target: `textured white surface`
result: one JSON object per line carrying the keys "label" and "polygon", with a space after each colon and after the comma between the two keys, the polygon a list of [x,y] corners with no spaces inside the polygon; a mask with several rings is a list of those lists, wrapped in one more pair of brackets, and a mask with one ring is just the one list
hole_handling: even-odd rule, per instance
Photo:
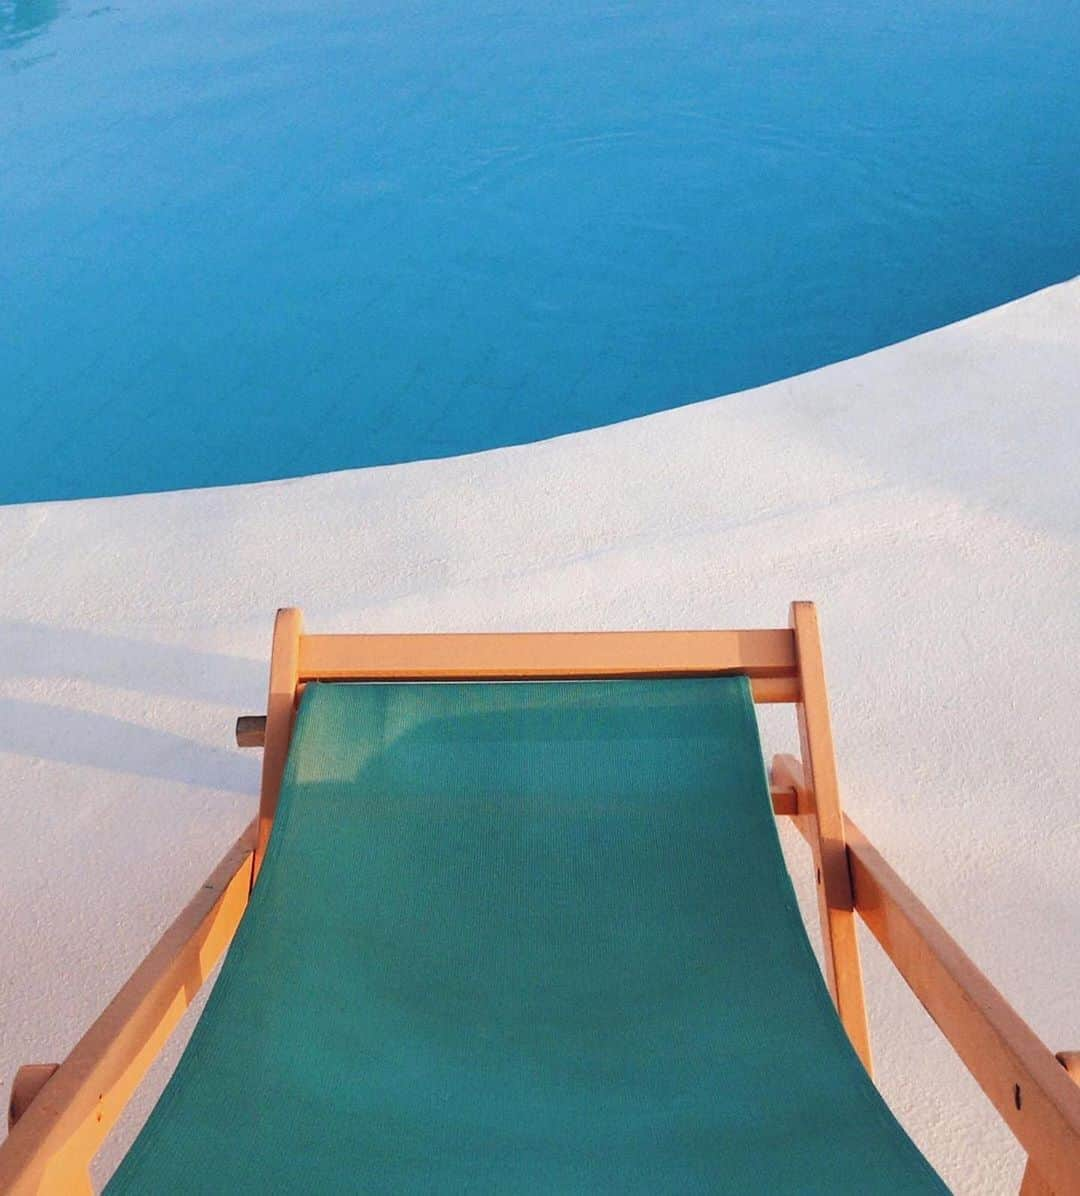
{"label": "textured white surface", "polygon": [[[1080,904],[1074,882],[1080,830],[1074,802],[1080,505],[1077,481],[1080,279],[918,339],[758,390],[555,441],[462,458],[247,487],[0,509],[0,793],[0,901],[7,924],[0,945],[0,1097],[20,1062],[61,1059],[254,812],[258,756],[231,747],[234,715],[262,709],[273,608],[303,605],[310,630],[570,629],[784,625],[790,598],[812,597],[820,604],[845,800],[857,821],[1054,1049],[1080,1045]],[[900,1118],[958,1193],[1014,1193],[1022,1160],[1009,1136],[871,944],[865,951],[879,1082]],[[768,751],[795,744],[790,715],[770,710],[763,721]]]}

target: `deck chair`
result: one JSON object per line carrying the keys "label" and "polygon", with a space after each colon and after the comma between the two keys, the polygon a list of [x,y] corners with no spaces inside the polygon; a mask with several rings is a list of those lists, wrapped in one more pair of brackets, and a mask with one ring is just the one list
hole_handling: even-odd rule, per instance
{"label": "deck chair", "polygon": [[[90,1161],[159,1048],[227,947],[226,960],[180,1063],[106,1192],[544,1192],[933,1193],[947,1189],[892,1116],[873,1083],[854,915],[861,916],[1029,1154],[1024,1194],[1080,1193],[1080,1097],[1075,1054],[1054,1059],[840,810],[817,619],[811,603],[795,603],[787,630],[531,635],[307,636],[296,609],[277,614],[267,715],[240,719],[237,740],[264,748],[259,816],[63,1064],[24,1067],[14,1085],[11,1132],[0,1150],[0,1192],[85,1193]],[[809,843],[818,895],[825,968],[814,958],[779,847],[775,816],[791,818]],[[794,703],[802,758],[778,756],[766,776],[754,703]]]}

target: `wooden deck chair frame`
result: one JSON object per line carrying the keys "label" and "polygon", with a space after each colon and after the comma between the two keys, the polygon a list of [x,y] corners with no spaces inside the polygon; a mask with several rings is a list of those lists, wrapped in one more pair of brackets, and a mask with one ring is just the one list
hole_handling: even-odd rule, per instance
{"label": "wooden deck chair frame", "polygon": [[0,1147],[0,1192],[12,1194],[90,1192],[89,1164],[160,1048],[229,943],[243,914],[269,839],[300,693],[310,681],[560,679],[746,674],[756,702],[796,705],[801,756],[775,756],[771,772],[774,812],[792,818],[813,851],[827,983],[849,1038],[869,1072],[871,1061],[855,917],[859,914],[1028,1154],[1022,1196],[1080,1194],[1080,1053],[1051,1054],[841,810],[818,623],[813,603],[795,602],[786,629],[730,631],[411,635],[305,635],[300,610],[280,609],[274,628],[267,715],[240,718],[236,737],[241,746],[264,746],[259,815],[62,1064],[24,1066],[13,1083],[9,1137]]}

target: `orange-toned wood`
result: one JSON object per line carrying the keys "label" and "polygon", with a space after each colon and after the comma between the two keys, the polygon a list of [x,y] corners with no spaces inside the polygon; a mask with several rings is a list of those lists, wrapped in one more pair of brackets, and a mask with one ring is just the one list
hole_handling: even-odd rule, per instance
{"label": "orange-toned wood", "polygon": [[[844,815],[847,850],[852,866],[856,910],[879,940],[894,965],[938,1025],[958,1055],[989,1096],[1003,1118],[1020,1138],[1011,1115],[1023,1111],[1025,1086],[1011,1077],[1029,1073],[1028,1062],[1045,1079],[1047,1049],[864,837],[850,818]],[[1073,1196],[1080,1193],[1080,1169],[1068,1187],[1047,1184],[1030,1158],[1020,1191],[1021,1196]],[[1065,1052],[1055,1057],[1080,1085],[1080,1053]],[[813,829],[803,817],[792,819],[812,847]],[[1060,1134],[1061,1123],[1056,1131],[1068,1152],[1075,1152],[1073,1129]],[[1072,1100],[1060,1111],[1065,1124],[1077,1122]],[[791,773],[774,762],[773,780],[781,784]],[[1063,1098],[1063,1088],[1053,1083],[1052,1100]],[[1021,1110],[1016,1110],[1016,1087],[1020,1088]],[[888,936],[885,927],[891,917],[894,931]]]}
{"label": "orange-toned wood", "polygon": [[804,769],[798,758],[788,754],[778,754],[773,757],[769,772],[773,793],[781,790],[794,794],[795,808],[792,814],[809,843],[816,842],[816,836],[808,825],[813,822],[813,803],[806,786]]}
{"label": "orange-toned wood", "polygon": [[59,1065],[54,1063],[47,1064],[28,1064],[19,1068],[12,1083],[8,1109],[8,1127],[10,1131],[38,1094],[44,1085],[58,1069]]}
{"label": "orange-toned wood", "polygon": [[267,846],[278,801],[283,773],[286,763],[295,713],[297,686],[300,680],[299,671],[300,648],[303,620],[301,611],[296,608],[283,608],[278,610],[275,620],[271,652],[270,672],[257,834],[252,866],[251,883],[255,883]]}
{"label": "orange-toned wood", "polygon": [[872,1074],[872,1059],[850,877],[845,846],[843,814],[841,808],[819,626],[815,608],[812,602],[793,602],[790,610],[801,693],[796,709],[804,775],[798,787],[806,806],[805,817],[814,832],[810,840],[814,855],[826,977],[842,1023],[866,1070]]}
{"label": "orange-toned wood", "polygon": [[[828,935],[830,912],[825,896],[821,843],[812,794],[807,784],[802,762],[794,756],[783,754],[774,756],[770,770],[773,788],[786,787],[796,794],[796,814],[793,821],[811,849],[812,860],[822,932],[822,941],[826,978],[835,1001],[835,969],[830,971],[832,957]],[[867,1028],[866,1054],[859,1052],[869,1072],[871,1059]],[[859,965],[861,993],[861,964],[856,956]],[[864,1011],[862,1024],[867,1025]]]}
{"label": "orange-toned wood", "polygon": [[867,840],[849,818],[845,820],[847,849],[851,864],[856,910],[1026,1151],[1041,1182],[1057,1196],[1080,1195],[1080,1087]]}
{"label": "orange-toned wood", "polygon": [[1055,1196],[1052,1188],[1044,1181],[1032,1162],[1029,1160],[1022,1177],[1021,1184],[1019,1190],[1019,1196]]}
{"label": "orange-toned wood", "polygon": [[90,1190],[87,1167],[162,1045],[231,940],[247,903],[255,828],[253,823],[228,853],[127,982],[26,1109],[0,1147],[0,1191],[7,1196],[28,1196],[32,1193],[61,1196]]}
{"label": "orange-toned wood", "polygon": [[1019,1196],[1055,1196],[1054,1190],[1043,1179],[1030,1159],[1022,1176],[1021,1184],[1019,1190]]}
{"label": "orange-toned wood", "polygon": [[[1021,1182],[1020,1196],[1055,1196],[1055,1188],[1045,1180],[1034,1160],[1030,1157]],[[1058,1053],[1055,1057],[1073,1082],[1080,1087],[1080,1052],[1067,1051]]]}
{"label": "orange-toned wood", "polygon": [[778,816],[796,817],[798,813],[798,797],[794,788],[780,785],[772,785],[770,792],[774,814]]}
{"label": "orange-toned wood", "polygon": [[697,676],[742,673],[750,677],[756,701],[794,701],[798,695],[793,633],[782,630],[644,632],[369,635],[313,635],[300,638],[299,681],[414,680],[540,680],[627,677]]}

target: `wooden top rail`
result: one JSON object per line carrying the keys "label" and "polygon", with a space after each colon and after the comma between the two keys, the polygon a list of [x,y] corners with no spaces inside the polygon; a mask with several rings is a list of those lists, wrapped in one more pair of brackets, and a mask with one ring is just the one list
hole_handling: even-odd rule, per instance
{"label": "wooden top rail", "polygon": [[756,702],[793,702],[799,698],[798,672],[793,631],[789,629],[721,631],[413,634],[301,635],[299,643],[298,684],[310,681],[424,681],[589,679],[744,674],[750,678]]}

